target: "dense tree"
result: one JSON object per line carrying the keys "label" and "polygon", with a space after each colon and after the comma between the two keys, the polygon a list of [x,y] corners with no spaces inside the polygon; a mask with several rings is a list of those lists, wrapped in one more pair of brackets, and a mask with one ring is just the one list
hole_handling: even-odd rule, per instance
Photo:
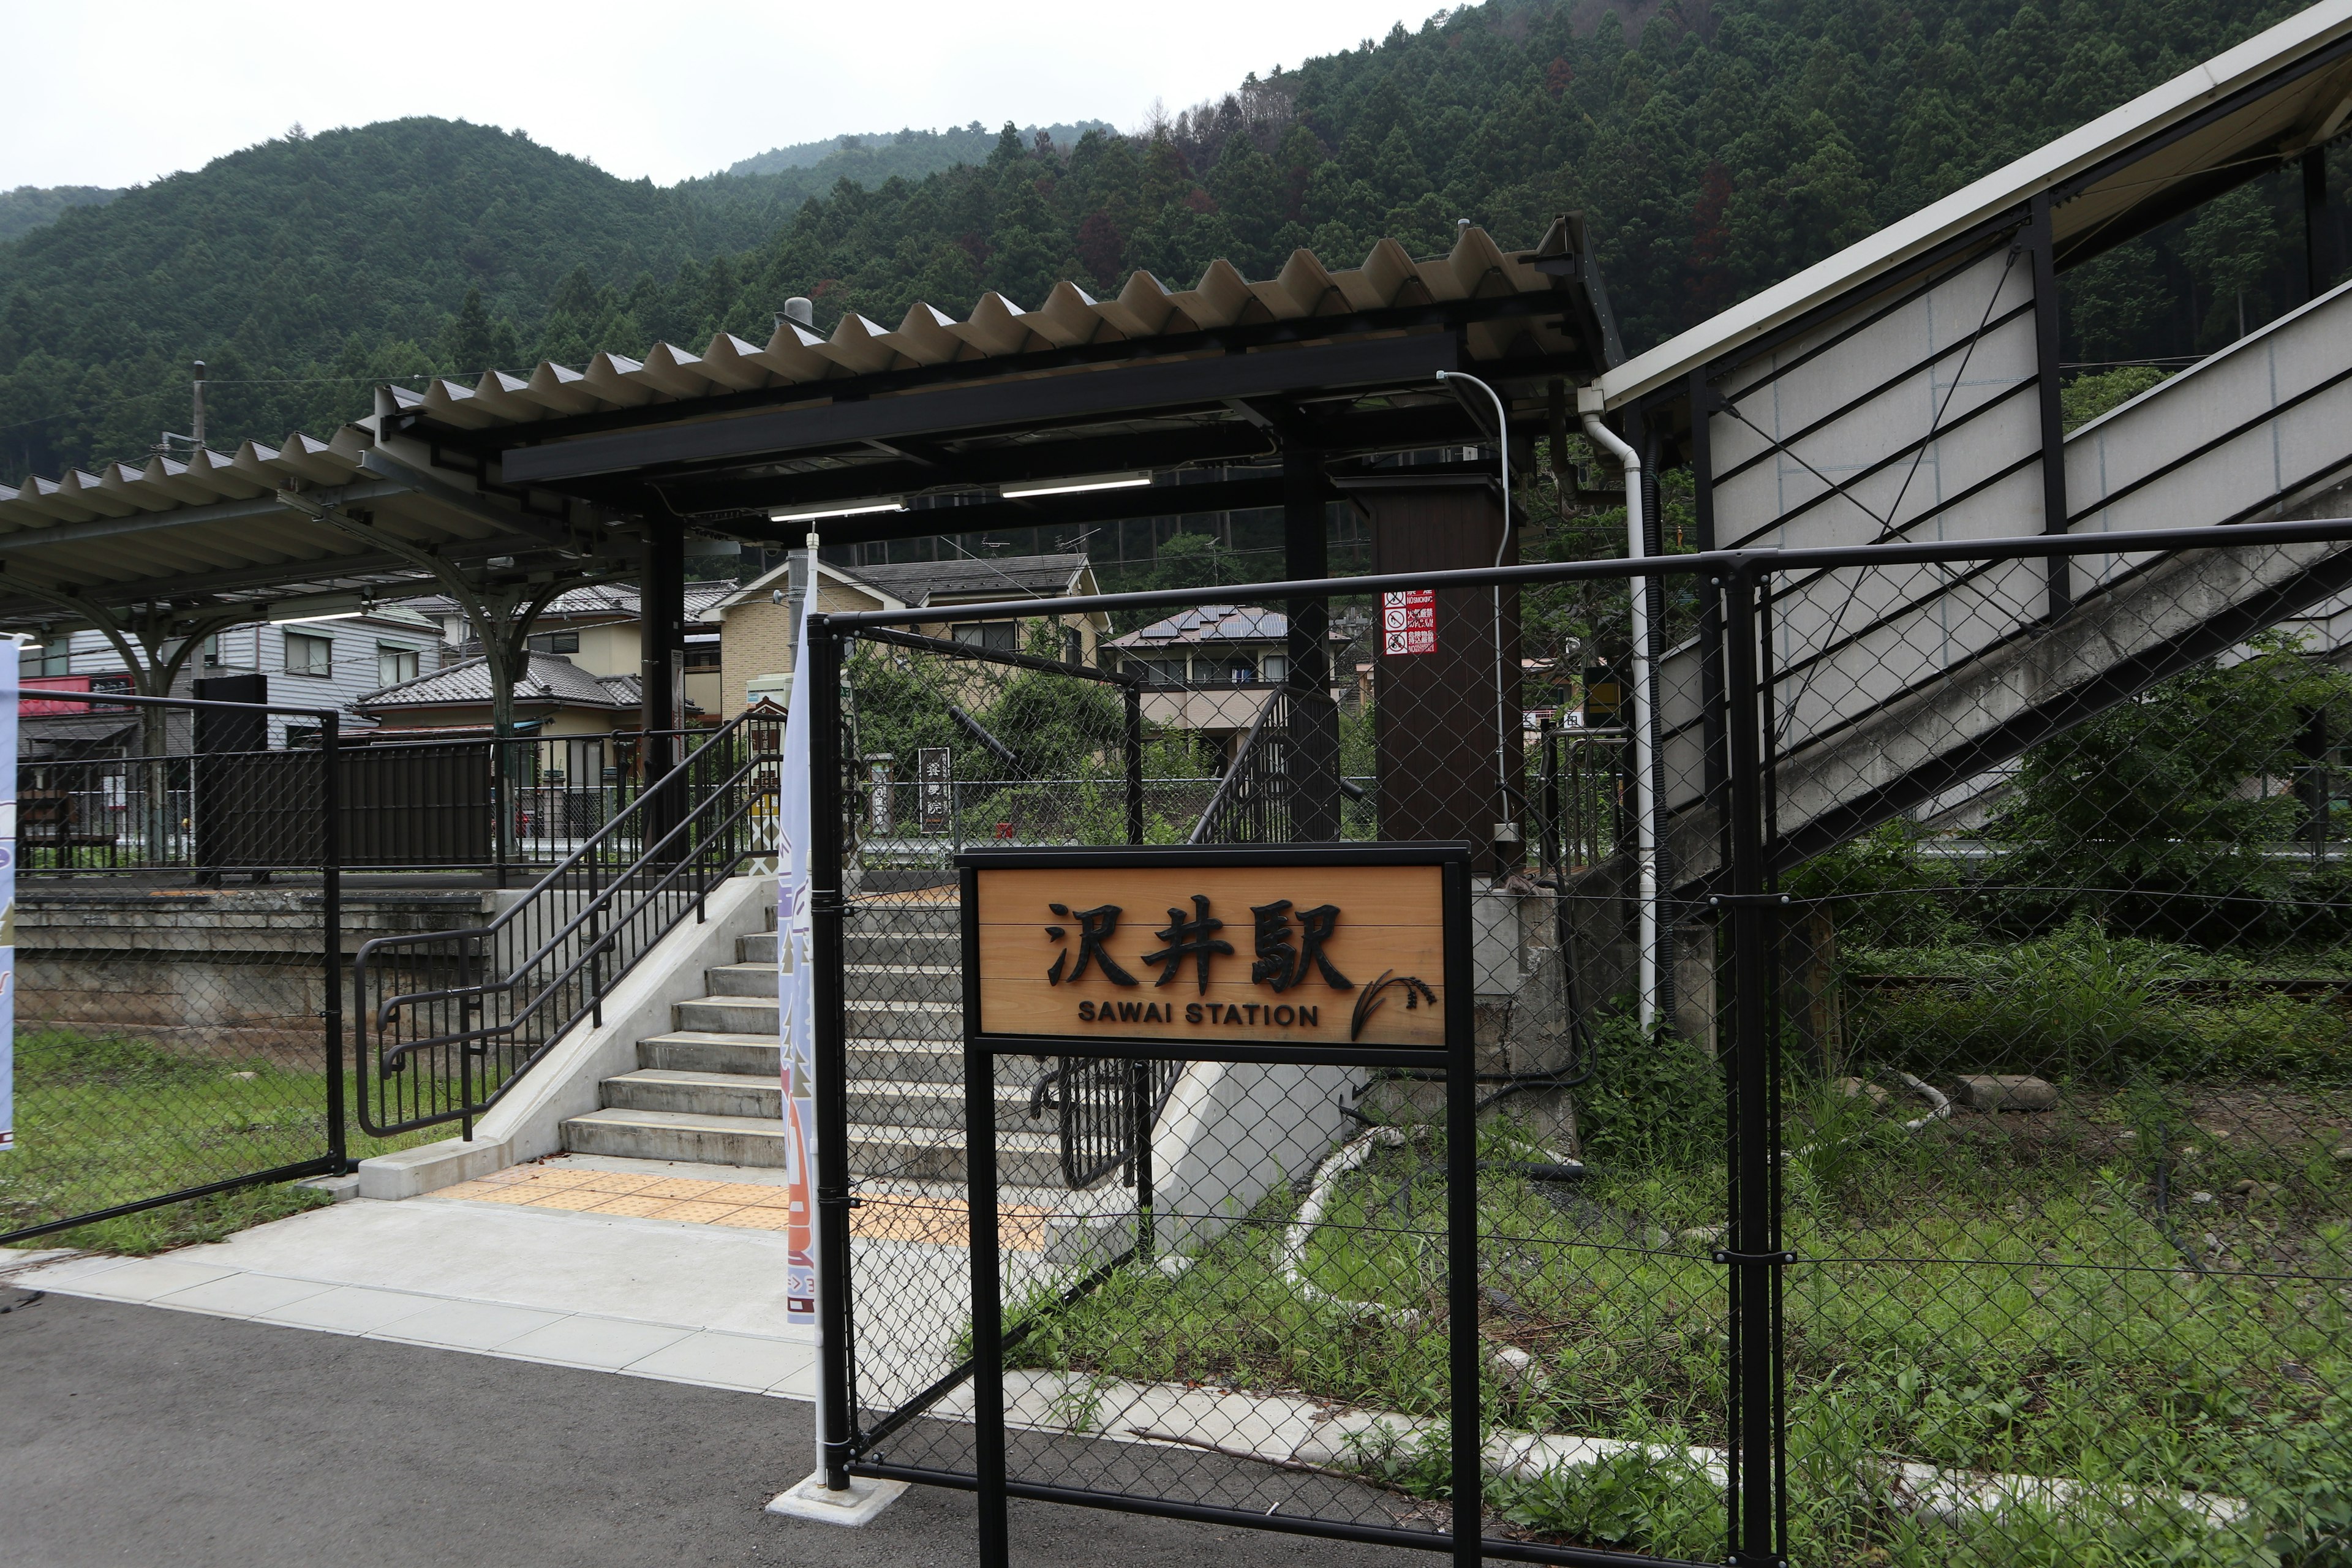
{"label": "dense tree", "polygon": [[[1629,350],[1654,343],[2245,37],[2294,9],[2294,0],[1732,0],[1662,8],[1636,31],[1633,1],[1490,0],[1262,78],[1129,137],[1096,126],[1072,142],[1007,124],[836,148],[814,164],[712,176],[667,190],[620,179],[493,128],[420,119],[272,142],[60,217],[0,250],[0,479],[140,454],[159,430],[184,428],[186,359],[211,363],[214,434],[275,437],[365,411],[371,379],[642,352],[660,337],[696,350],[718,330],[764,341],[788,296],[814,299],[824,331],[851,310],[892,327],[917,300],[961,314],[989,289],[1033,309],[1061,278],[1108,293],[1139,268],[1186,288],[1220,255],[1262,278],[1299,245],[1349,267],[1383,234],[1423,255],[1447,247],[1462,217],[1523,246],[1559,211],[1586,212]],[[2067,276],[2068,355],[2090,362],[2204,353],[2299,299],[2301,234],[2293,177],[2268,177]]]}

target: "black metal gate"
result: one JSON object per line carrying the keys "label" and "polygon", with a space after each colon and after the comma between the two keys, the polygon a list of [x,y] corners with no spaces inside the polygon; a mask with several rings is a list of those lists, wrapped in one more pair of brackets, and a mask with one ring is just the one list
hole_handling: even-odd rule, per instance
{"label": "black metal gate", "polygon": [[[962,1050],[960,850],[1276,840],[1297,824],[1235,803],[1295,795],[1298,747],[1277,758],[1265,689],[1213,700],[1168,674],[1103,703],[1104,671],[1025,668],[1019,690],[975,660],[872,658],[866,636],[915,614],[812,621],[821,829],[816,873],[826,1469],[980,1489],[992,1555],[1012,1496],[1533,1562],[2071,1563],[2105,1541],[2153,1560],[2332,1562],[2352,1437],[2317,1358],[2340,1336],[2352,1108],[2344,1092],[2346,758],[2352,691],[2338,666],[2352,520],[1653,558],[1675,647],[1657,668],[1650,745],[1658,950],[1637,952],[1641,733],[1528,715],[1521,747],[1465,763],[1447,745],[1442,712],[1371,713],[1412,686],[1334,694],[1341,841],[1377,844],[1396,779],[1437,776],[1411,809],[1494,808],[1474,837],[1471,1059],[1435,1070],[1300,1066],[1225,1147],[1259,1182],[1202,1227],[1171,1208],[1172,1152],[1204,1160],[1203,1079],[1232,1063],[1166,1050],[1147,1075],[1115,1052]],[[877,758],[954,750],[908,789],[952,784],[954,838],[872,830]],[[1638,568],[1620,560],[1353,582],[1370,594],[1623,583]],[[1055,612],[1294,597],[1335,583],[1060,603]],[[1483,694],[1476,648],[1421,687]],[[2065,556],[2083,591],[2053,616],[2045,562]]]}

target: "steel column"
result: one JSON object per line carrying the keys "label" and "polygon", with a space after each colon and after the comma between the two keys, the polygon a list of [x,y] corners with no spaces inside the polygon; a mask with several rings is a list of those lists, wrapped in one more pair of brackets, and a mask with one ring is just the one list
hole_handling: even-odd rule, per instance
{"label": "steel column", "polygon": [[350,1169],[343,1070],[341,872],[342,857],[341,797],[340,716],[330,710],[320,716],[321,801],[324,821],[321,851],[325,994],[321,1015],[327,1048],[326,1084],[329,1155],[338,1174]]}
{"label": "steel column", "polygon": [[[684,754],[677,731],[684,727],[682,688],[684,651],[684,537],[681,524],[648,521],[644,537],[640,580],[641,693],[641,763],[646,786],[672,772]],[[683,791],[664,790],[645,824],[648,845],[661,839],[683,813]]]}
{"label": "steel column", "polygon": [[848,1162],[845,995],[842,984],[845,903],[840,823],[842,817],[839,686],[843,648],[824,615],[810,616],[807,628],[812,827],[810,893],[816,1142],[815,1191],[819,1279],[821,1465],[828,1489],[846,1489],[852,1437],[848,1363],[851,1328],[849,1221],[853,1202]]}
{"label": "steel column", "polygon": [[2324,226],[2326,213],[2326,150],[2324,144],[2307,149],[2299,159],[2302,183],[2305,279],[2305,301],[2309,302],[2325,291],[2331,275],[2326,252]]}
{"label": "steel column", "polygon": [[[1291,797],[1291,837],[1297,841],[1328,842],[1339,838],[1338,713],[1329,698],[1328,599],[1296,597],[1286,601],[1288,682],[1293,692],[1286,761]],[[1328,578],[1327,482],[1322,452],[1300,446],[1286,445],[1284,458],[1286,575],[1295,582]]]}
{"label": "steel column", "polygon": [[[2032,197],[2030,221],[2021,242],[2032,252],[2036,336],[2036,374],[2044,533],[2062,534],[2067,531],[2069,514],[2063,449],[2064,429],[2061,398],[2061,319],[2054,256],[2055,244],[2050,195],[2046,191]],[[2052,557],[2048,569],[2047,615],[2053,620],[2064,614],[2073,602],[2070,564],[2064,557]]]}

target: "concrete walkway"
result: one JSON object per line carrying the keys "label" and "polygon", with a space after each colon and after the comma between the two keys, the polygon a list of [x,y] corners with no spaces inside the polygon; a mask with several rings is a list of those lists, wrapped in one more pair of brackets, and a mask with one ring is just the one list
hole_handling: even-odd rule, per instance
{"label": "concrete walkway", "polygon": [[437,1348],[803,1399],[814,1398],[814,1332],[792,1331],[784,1320],[785,1238],[776,1232],[430,1198],[388,1203],[353,1200],[244,1231],[224,1241],[148,1258],[76,1257],[28,1267],[0,1252],[0,1282],[37,1289]]}

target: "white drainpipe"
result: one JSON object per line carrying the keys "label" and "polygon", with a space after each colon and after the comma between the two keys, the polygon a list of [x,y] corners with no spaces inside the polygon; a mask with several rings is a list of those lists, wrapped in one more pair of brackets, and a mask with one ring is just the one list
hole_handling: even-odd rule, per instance
{"label": "white drainpipe", "polygon": [[[1630,578],[1633,747],[1637,827],[1639,1018],[1644,1031],[1655,1026],[1659,992],[1658,865],[1654,785],[1654,724],[1652,711],[1651,630],[1646,595],[1646,578]],[[1597,386],[1579,390],[1579,410],[1586,436],[1617,459],[1624,472],[1630,559],[1645,557],[1641,488],[1641,463],[1638,452],[1600,421],[1604,404]]]}

